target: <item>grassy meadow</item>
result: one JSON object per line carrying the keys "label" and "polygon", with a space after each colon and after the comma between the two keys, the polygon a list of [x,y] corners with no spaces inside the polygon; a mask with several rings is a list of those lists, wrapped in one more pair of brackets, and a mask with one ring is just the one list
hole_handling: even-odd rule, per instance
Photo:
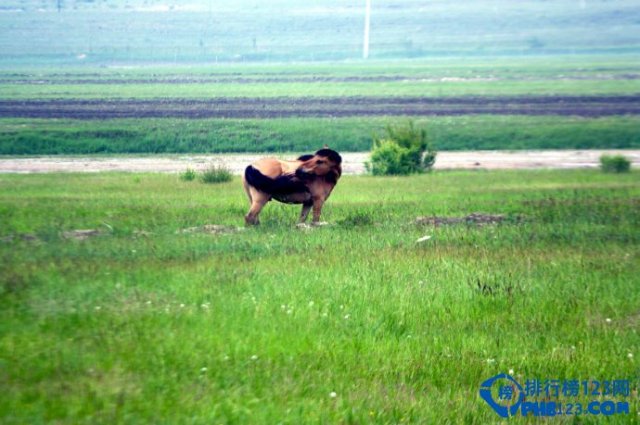
{"label": "grassy meadow", "polygon": [[[528,380],[630,381],[629,414],[610,417],[608,423],[638,423],[640,416],[640,173],[606,174],[597,170],[452,171],[402,177],[344,176],[323,210],[326,226],[297,228],[298,207],[272,203],[263,210],[260,226],[245,229],[243,217],[249,207],[237,175],[226,183],[206,184],[194,175],[111,173],[0,175],[0,424],[185,424],[505,424],[479,396],[481,382],[504,371],[522,383]],[[312,152],[326,143],[338,151],[367,151],[386,126],[414,120],[438,150],[593,149],[639,149],[640,11],[636,1],[476,2],[373,1],[370,58],[362,61],[363,6],[332,0],[303,5],[292,0],[217,2],[198,0],[168,4],[159,0],[30,2],[7,0],[0,8],[0,156],[274,152]],[[494,214],[498,223],[427,224],[416,217],[450,222],[473,213]],[[558,424],[599,424],[603,416],[585,415],[551,419]],[[517,417],[511,423],[534,423],[536,419]],[[583,396],[562,403],[593,401]],[[211,169],[209,180],[224,178]]]}
{"label": "grassy meadow", "polygon": [[[260,227],[242,229],[247,205],[239,180],[217,185],[182,181],[175,175],[106,173],[102,174],[0,175],[0,391],[0,422],[5,424],[42,423],[73,424],[156,423],[186,424],[305,423],[503,423],[477,394],[481,381],[512,369],[515,379],[630,379],[630,414],[611,417],[609,423],[637,423],[640,298],[640,179],[637,171],[622,176],[583,171],[546,171],[440,172],[403,178],[343,177],[326,206],[322,217],[331,225],[310,229],[295,228],[299,208],[272,203],[265,208]],[[465,224],[433,226],[415,224],[416,216],[461,217],[474,212],[505,215],[503,223],[483,226]],[[596,423],[603,417],[583,416],[576,420],[555,418],[556,423]],[[182,230],[207,224],[225,225],[212,233]],[[96,234],[79,241],[69,231],[94,228]]]}

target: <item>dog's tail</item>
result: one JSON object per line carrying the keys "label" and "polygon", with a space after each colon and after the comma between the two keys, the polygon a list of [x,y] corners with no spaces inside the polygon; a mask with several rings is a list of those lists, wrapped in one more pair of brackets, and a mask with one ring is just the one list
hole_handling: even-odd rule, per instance
{"label": "dog's tail", "polygon": [[304,183],[294,176],[280,176],[274,179],[266,176],[254,167],[250,165],[245,169],[245,178],[248,184],[261,191],[273,195],[285,195],[295,193],[305,192],[309,190],[304,184]]}

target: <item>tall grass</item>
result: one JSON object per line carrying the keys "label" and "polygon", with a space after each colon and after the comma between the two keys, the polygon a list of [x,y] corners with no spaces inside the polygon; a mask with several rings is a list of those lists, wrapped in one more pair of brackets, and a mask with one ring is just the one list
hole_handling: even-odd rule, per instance
{"label": "tall grass", "polygon": [[223,165],[212,165],[201,172],[200,178],[203,183],[210,183],[208,184],[228,182],[232,180],[233,176],[232,172],[228,168]]}
{"label": "tall grass", "polygon": [[184,181],[191,181],[195,180],[197,176],[197,172],[191,168],[187,168],[184,172],[180,174],[180,179]]}

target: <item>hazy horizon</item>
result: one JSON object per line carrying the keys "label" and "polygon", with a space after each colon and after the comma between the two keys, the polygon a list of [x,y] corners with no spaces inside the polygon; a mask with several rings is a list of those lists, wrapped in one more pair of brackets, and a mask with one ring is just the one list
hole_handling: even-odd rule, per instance
{"label": "hazy horizon", "polygon": [[[8,0],[0,8],[0,43],[3,53],[0,61],[2,65],[110,64],[301,61],[360,59],[362,55],[365,1],[321,0],[310,5],[288,0],[271,2],[241,1],[230,4],[200,0],[181,2],[146,0],[40,1]],[[457,56],[640,53],[640,3],[628,0],[604,1],[583,0],[571,1],[475,1],[463,3],[443,0],[427,1],[372,0],[370,58],[388,59]]]}

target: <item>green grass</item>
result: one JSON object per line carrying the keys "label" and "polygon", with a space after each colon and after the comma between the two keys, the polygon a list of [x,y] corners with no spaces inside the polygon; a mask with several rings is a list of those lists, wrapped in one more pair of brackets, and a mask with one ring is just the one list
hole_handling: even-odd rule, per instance
{"label": "green grass", "polygon": [[[157,153],[292,152],[313,151],[326,143],[339,151],[367,151],[371,149],[373,133],[380,135],[388,123],[407,123],[409,117],[374,117],[368,118],[294,118],[261,120],[209,119],[202,120],[166,119],[89,120],[0,119],[0,155]],[[440,150],[506,149],[591,149],[640,148],[640,118],[634,116],[605,118],[498,116],[465,116],[461,117],[414,117],[416,124],[426,128],[434,144]]]}
{"label": "green grass", "polygon": [[[206,66],[156,66],[106,69],[95,66],[79,67],[20,67],[5,68],[0,71],[0,99],[124,99],[243,97],[429,96],[440,97],[463,96],[574,95],[618,95],[640,93],[640,84],[637,54],[601,56],[575,56],[569,55],[522,57],[439,58],[414,60],[354,62],[272,64],[226,64]],[[395,79],[376,81],[359,81],[364,77],[391,77]],[[167,83],[167,80],[184,81],[181,83]],[[302,82],[295,79],[308,78]],[[310,77],[320,79],[309,81]]]}
{"label": "green grass", "polygon": [[144,99],[161,98],[183,98],[196,99],[218,97],[328,97],[355,96],[419,96],[440,97],[463,96],[490,96],[525,95],[533,93],[540,95],[619,95],[640,92],[640,80],[636,79],[629,80],[597,81],[590,80],[556,81],[542,79],[530,81],[487,81],[462,84],[458,82],[437,81],[427,82],[414,81],[408,82],[378,82],[282,83],[254,84],[219,83],[204,84],[165,84],[161,83],[139,84],[116,84],[30,85],[0,84],[0,92],[5,99],[106,99],[129,98]]}
{"label": "green grass", "polygon": [[203,65],[186,65],[181,63],[168,65],[150,64],[123,66],[98,66],[94,65],[58,66],[16,65],[0,67],[2,78],[7,80],[40,82],[44,79],[59,85],[80,79],[119,81],[123,83],[132,79],[139,81],[163,81],[178,78],[194,79],[214,78],[218,81],[245,79],[249,81],[261,82],[277,77],[289,78],[318,76],[343,78],[355,77],[405,76],[416,79],[422,78],[431,79],[463,77],[472,78],[500,78],[508,80],[577,78],[592,79],[607,77],[623,77],[638,72],[638,52],[634,54],[578,55],[495,56],[471,56],[437,57],[417,59],[375,60],[359,61],[237,63],[233,62]]}
{"label": "green grass", "polygon": [[[15,235],[14,241],[0,241],[0,391],[0,423],[190,423],[499,423],[498,418],[478,396],[480,381],[511,368],[518,379],[631,379],[633,390],[638,388],[640,276],[640,180],[637,172],[614,176],[595,171],[443,172],[405,178],[343,177],[326,206],[322,217],[333,225],[307,231],[293,227],[299,208],[274,203],[266,206],[260,227],[228,234],[179,233],[180,229],[207,224],[241,226],[247,202],[238,179],[217,185],[181,181],[178,175],[106,174],[0,175],[0,236]],[[419,215],[461,216],[477,211],[507,215],[506,223],[482,227],[460,225],[433,227],[412,224]],[[82,241],[64,239],[61,232],[75,229],[99,229],[101,235]],[[614,417],[615,423],[636,423],[639,399],[636,392],[631,398],[631,415]],[[423,235],[433,235],[429,242],[415,243]],[[479,289],[478,283],[492,288],[492,295]],[[582,417],[584,423],[594,423],[597,418]]]}

